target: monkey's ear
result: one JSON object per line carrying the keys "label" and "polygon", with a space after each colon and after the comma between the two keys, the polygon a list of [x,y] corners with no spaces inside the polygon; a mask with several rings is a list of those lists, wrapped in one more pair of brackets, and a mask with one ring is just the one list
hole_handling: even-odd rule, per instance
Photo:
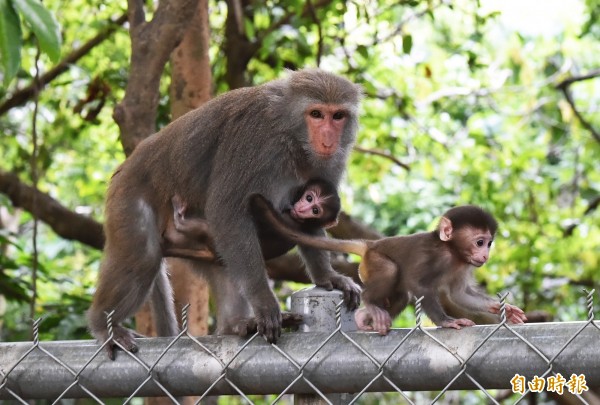
{"label": "monkey's ear", "polygon": [[452,223],[449,219],[445,217],[441,217],[438,229],[439,229],[439,236],[442,241],[447,241],[451,240],[452,236]]}
{"label": "monkey's ear", "polygon": [[338,224],[338,220],[336,219],[323,225],[323,228],[327,229],[336,226]]}

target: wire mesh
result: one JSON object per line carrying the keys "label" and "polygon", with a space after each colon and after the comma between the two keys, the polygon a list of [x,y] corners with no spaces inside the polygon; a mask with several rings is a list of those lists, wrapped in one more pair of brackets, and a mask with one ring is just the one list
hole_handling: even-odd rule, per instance
{"label": "wire mesh", "polygon": [[592,403],[587,396],[600,386],[600,324],[594,320],[594,291],[586,292],[587,320],[582,322],[512,325],[507,322],[505,314],[505,296],[501,296],[501,320],[499,324],[468,328],[458,331],[423,326],[420,299],[415,304],[417,322],[414,327],[394,330],[387,336],[343,330],[340,320],[341,298],[336,308],[336,321],[329,332],[298,332],[285,334],[277,345],[268,344],[257,334],[247,339],[235,337],[194,337],[187,330],[187,306],[183,312],[183,331],[175,337],[141,339],[138,353],[120,351],[115,362],[108,359],[102,346],[90,341],[39,342],[40,319],[33,322],[34,338],[32,342],[0,343],[0,398],[26,404],[32,399],[42,398],[56,403],[67,398],[87,398],[97,403],[116,397],[127,403],[142,396],[163,396],[178,404],[183,396],[194,395],[198,402],[215,395],[237,395],[242,402],[253,403],[252,394],[272,394],[271,402],[278,403],[291,394],[311,394],[319,402],[333,404],[331,393],[350,393],[336,403],[361,403],[370,392],[389,392],[397,403],[423,403],[422,398],[414,395],[414,391],[435,391],[426,402],[441,403],[455,391],[467,389],[478,391],[487,403],[519,402],[532,393],[570,394],[581,403]]}

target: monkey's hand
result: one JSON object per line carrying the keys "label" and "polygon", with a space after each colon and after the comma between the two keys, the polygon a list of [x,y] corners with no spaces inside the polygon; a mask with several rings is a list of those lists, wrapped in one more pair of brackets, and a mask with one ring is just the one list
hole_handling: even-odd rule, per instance
{"label": "monkey's hand", "polygon": [[[113,328],[113,339],[104,346],[104,348],[110,360],[115,360],[115,355],[114,351],[119,348],[122,348],[132,353],[136,353],[138,349],[134,339],[136,337],[141,337],[143,336],[120,325],[114,325]],[[108,333],[107,336],[108,339]]]}
{"label": "monkey's hand", "polygon": [[[233,332],[241,337],[245,337],[256,333],[258,329],[257,322],[256,318],[252,317],[250,318],[243,318],[236,321],[233,327]],[[303,319],[302,315],[288,312],[282,312],[282,327],[296,329],[299,325],[303,323]]]}
{"label": "monkey's hand", "polygon": [[356,311],[354,316],[356,324],[359,330],[369,331],[373,330],[372,324],[373,320],[366,308],[361,308]]}
{"label": "monkey's hand", "polygon": [[290,328],[293,330],[297,330],[299,325],[301,325],[304,321],[302,315],[289,312],[282,312],[282,327],[285,328]]}
{"label": "monkey's hand", "polygon": [[351,278],[334,272],[332,272],[328,280],[323,282],[316,282],[316,286],[323,288],[329,291],[335,288],[342,291],[344,304],[345,304],[349,311],[353,311],[357,309],[360,304],[360,297],[361,289]]}
{"label": "monkey's hand", "polygon": [[387,335],[391,327],[392,320],[388,312],[380,307],[373,305],[368,305],[367,307],[357,310],[355,314],[355,321],[359,330],[370,331],[375,331],[382,335]]}
{"label": "monkey's hand", "polygon": [[465,318],[461,318],[457,319],[449,319],[441,322],[439,326],[446,328],[449,328],[460,329],[464,326],[473,326],[476,324],[473,321]]}
{"label": "monkey's hand", "polygon": [[[525,315],[524,311],[520,309],[520,308],[510,304],[505,304],[506,319],[509,323],[516,324],[521,324],[526,322],[527,318]],[[496,314],[500,314],[501,308],[501,303],[494,303],[490,308],[490,312]]]}

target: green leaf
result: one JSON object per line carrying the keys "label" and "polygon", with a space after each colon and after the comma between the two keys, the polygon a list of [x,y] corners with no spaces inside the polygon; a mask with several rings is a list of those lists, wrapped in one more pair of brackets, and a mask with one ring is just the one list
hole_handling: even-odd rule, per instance
{"label": "green leaf", "polygon": [[9,2],[9,0],[0,0],[0,61],[4,74],[3,82],[6,88],[18,71],[20,65],[22,41],[22,36],[19,18],[17,14]]}
{"label": "green leaf", "polygon": [[359,54],[364,58],[368,60],[369,56],[369,51],[367,47],[363,45],[359,45],[356,49]]}
{"label": "green leaf", "polygon": [[24,18],[27,22],[36,36],[39,42],[41,50],[48,55],[53,62],[58,62],[60,55],[61,40],[60,27],[53,15],[37,0],[12,0],[15,8],[20,11]]}
{"label": "green leaf", "polygon": [[244,21],[244,25],[245,33],[247,38],[251,39],[255,38],[255,31],[253,22],[249,19],[248,18],[244,18],[243,23]]}
{"label": "green leaf", "polygon": [[408,34],[402,36],[402,42],[403,52],[406,54],[410,54],[412,47],[413,44],[413,40],[412,35],[408,35]]}

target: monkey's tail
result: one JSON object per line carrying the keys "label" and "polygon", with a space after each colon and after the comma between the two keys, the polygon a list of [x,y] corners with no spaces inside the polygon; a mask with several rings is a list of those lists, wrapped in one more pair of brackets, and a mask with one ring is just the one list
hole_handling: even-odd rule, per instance
{"label": "monkey's tail", "polygon": [[367,248],[366,242],[361,240],[341,240],[309,235],[295,230],[289,227],[283,220],[280,215],[274,208],[272,204],[260,194],[255,194],[250,197],[250,206],[254,215],[262,217],[279,233],[286,238],[298,244],[316,248],[346,253],[350,253],[358,255],[362,257],[365,255]]}

